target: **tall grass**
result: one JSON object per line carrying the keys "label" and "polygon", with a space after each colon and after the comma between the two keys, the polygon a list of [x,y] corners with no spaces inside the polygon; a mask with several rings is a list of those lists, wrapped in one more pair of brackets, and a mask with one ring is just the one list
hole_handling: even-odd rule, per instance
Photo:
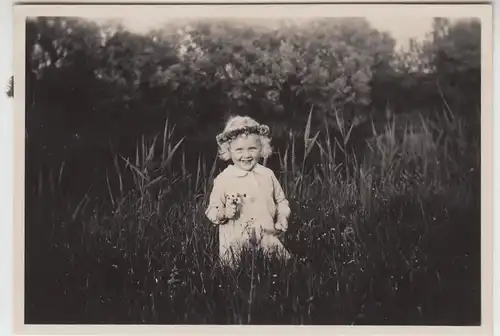
{"label": "tall grass", "polygon": [[[221,267],[217,261],[217,229],[206,220],[204,213],[212,182],[218,171],[215,158],[198,157],[196,169],[192,172],[185,164],[186,152],[167,120],[164,132],[151,140],[143,139],[137,146],[135,158],[114,157],[114,171],[107,171],[107,202],[93,203],[85,196],[75,205],[67,205],[50,214],[43,206],[47,191],[40,193],[36,201],[47,220],[56,223],[52,228],[53,252],[40,259],[40,263],[50,263],[43,280],[53,289],[44,293],[32,289],[28,296],[27,322],[131,323],[344,324],[479,324],[480,273],[479,160],[476,144],[465,141],[465,132],[461,120],[447,112],[434,121],[422,115],[418,124],[401,125],[394,118],[380,131],[373,125],[373,134],[361,161],[346,149],[351,131],[337,114],[336,120],[344,141],[334,140],[327,127],[313,131],[311,124],[312,110],[301,140],[292,134],[286,147],[278,150],[279,178],[291,203],[292,217],[285,243],[294,256],[290,262],[268,259],[258,253],[243,252],[241,265],[235,271]],[[58,309],[44,310],[43,305],[47,295]],[[307,163],[312,150],[319,150],[319,162]],[[124,188],[124,179],[132,179],[132,187]],[[299,153],[297,143],[303,141],[303,151]],[[344,158],[338,165],[338,154]]]}

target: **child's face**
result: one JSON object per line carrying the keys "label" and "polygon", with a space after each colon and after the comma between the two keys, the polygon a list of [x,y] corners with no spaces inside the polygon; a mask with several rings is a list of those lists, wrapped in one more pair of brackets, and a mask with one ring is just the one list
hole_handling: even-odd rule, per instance
{"label": "child's face", "polygon": [[254,134],[250,134],[246,136],[240,136],[235,139],[231,141],[229,151],[233,162],[238,168],[249,171],[253,169],[260,159],[261,155],[261,151],[262,147],[259,136]]}

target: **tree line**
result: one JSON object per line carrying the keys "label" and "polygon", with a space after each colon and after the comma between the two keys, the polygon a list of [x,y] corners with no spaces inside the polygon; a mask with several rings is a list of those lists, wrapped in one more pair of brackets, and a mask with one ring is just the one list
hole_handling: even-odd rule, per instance
{"label": "tree line", "polygon": [[[133,33],[118,22],[111,21],[103,24],[80,18],[54,17],[29,18],[26,23],[26,103],[28,147],[40,157],[64,158],[70,149],[90,152],[97,147],[105,151],[111,146],[125,155],[133,154],[137,140],[144,135],[152,136],[163,129],[167,117],[176,127],[176,132],[186,138],[186,145],[215,152],[214,138],[228,114],[244,113],[270,125],[277,143],[291,132],[299,132],[313,109],[313,126],[327,124],[335,133],[339,116],[346,127],[353,126],[352,142],[363,142],[368,133],[364,132],[373,120],[377,121],[395,114],[410,114],[414,110],[433,112],[445,108],[474,119],[480,107],[481,25],[478,20],[468,19],[453,21],[435,17],[430,35],[422,42],[411,41],[409,50],[396,50],[395,40],[387,33],[378,31],[362,18],[327,18],[303,21],[252,21],[210,20],[174,21],[144,34]],[[480,129],[477,124],[472,132],[479,136]]]}

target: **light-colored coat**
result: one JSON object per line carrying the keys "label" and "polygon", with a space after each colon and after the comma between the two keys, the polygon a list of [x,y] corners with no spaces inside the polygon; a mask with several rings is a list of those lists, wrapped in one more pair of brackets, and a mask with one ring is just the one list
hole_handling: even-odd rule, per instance
{"label": "light-colored coat", "polygon": [[[243,246],[251,243],[251,239],[256,238],[256,242],[265,252],[276,251],[288,259],[290,255],[276,235],[280,232],[275,227],[276,220],[284,226],[281,230],[286,229],[290,212],[289,203],[273,171],[261,165],[257,164],[251,171],[242,170],[231,164],[214,179],[214,185],[210,197],[206,215],[212,223],[219,225],[219,254],[221,261],[233,263],[232,256],[238,257],[238,250]],[[230,206],[229,201],[236,198],[239,200],[237,216],[224,224],[219,222],[220,214],[224,213],[226,206]]]}

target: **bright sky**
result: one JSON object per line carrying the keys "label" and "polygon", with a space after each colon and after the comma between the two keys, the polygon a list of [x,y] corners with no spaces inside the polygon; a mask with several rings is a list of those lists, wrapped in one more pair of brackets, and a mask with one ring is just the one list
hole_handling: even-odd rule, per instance
{"label": "bright sky", "polygon": [[[428,32],[430,32],[432,23],[432,17],[428,16],[414,16],[408,17],[382,16],[379,15],[371,17],[365,17],[373,27],[381,31],[385,31],[391,34],[396,40],[398,48],[402,46],[406,47],[410,38],[423,39]],[[151,28],[161,25],[166,20],[149,16],[137,16],[131,17],[129,16],[124,18],[123,24],[131,30],[139,33],[148,31]]]}
{"label": "bright sky", "polygon": [[410,37],[419,40],[423,39],[427,33],[431,32],[433,17],[399,17],[396,19],[378,16],[372,18],[368,17],[366,18],[374,28],[381,31],[385,31],[391,34],[396,40],[398,48],[400,46],[408,47]]}

